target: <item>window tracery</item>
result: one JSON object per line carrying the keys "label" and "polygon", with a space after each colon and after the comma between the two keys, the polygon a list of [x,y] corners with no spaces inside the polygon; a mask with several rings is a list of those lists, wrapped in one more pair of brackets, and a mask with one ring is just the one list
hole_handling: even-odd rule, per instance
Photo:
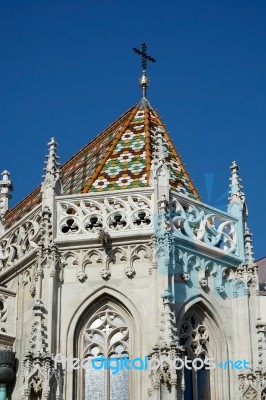
{"label": "window tracery", "polygon": [[181,325],[180,344],[185,348],[188,358],[192,359],[198,357],[204,359],[208,355],[209,339],[209,333],[207,329],[204,325],[201,316],[195,312],[192,312],[184,319]]}
{"label": "window tracery", "polygon": [[[117,361],[111,361],[110,359],[114,358],[119,360],[122,357],[128,357],[130,352],[129,349],[129,329],[125,319],[114,307],[108,304],[96,312],[89,320],[85,326],[82,336],[82,355],[83,359],[87,359],[86,368],[84,371],[84,400],[88,400],[92,398],[96,400],[129,400],[129,371],[125,369],[121,369],[118,373],[114,373],[116,364],[117,366]],[[102,357],[110,360],[111,364],[111,368],[99,368],[103,361],[98,360]],[[95,358],[94,367],[91,362]]]}
{"label": "window tracery", "polygon": [[[196,310],[191,310],[185,317],[181,325],[180,336],[180,345],[184,348],[188,360],[192,361],[196,358],[200,358],[204,361],[210,355],[210,337],[209,332],[204,323],[204,316]],[[210,399],[210,375],[210,371],[203,368],[197,370],[185,368],[185,393],[184,400],[196,400],[204,398],[206,400]]]}

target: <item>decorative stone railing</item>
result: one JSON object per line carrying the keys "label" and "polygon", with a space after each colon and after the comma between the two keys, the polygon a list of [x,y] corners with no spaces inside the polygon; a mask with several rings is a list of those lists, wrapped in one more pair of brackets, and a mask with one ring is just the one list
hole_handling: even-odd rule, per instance
{"label": "decorative stone railing", "polygon": [[151,199],[151,190],[140,194],[127,194],[123,193],[106,195],[83,195],[72,197],[61,197],[57,199],[58,203],[57,226],[57,237],[77,236],[81,237],[86,235],[92,237],[100,236],[102,231],[110,236],[130,231],[138,232],[152,228]]}
{"label": "decorative stone railing", "polygon": [[224,253],[237,255],[238,251],[237,230],[237,220],[233,218],[226,213],[220,212],[215,209],[204,205],[190,199],[189,201],[181,196],[173,195],[170,200],[169,205],[163,198],[159,203],[159,209],[157,229],[158,234],[163,231],[171,231],[174,236],[186,239],[193,242],[197,246],[201,244],[216,249]]}
{"label": "decorative stone railing", "polygon": [[36,248],[41,234],[41,228],[40,224],[41,218],[40,208],[36,209],[38,210],[34,210],[17,224],[16,224],[14,228],[7,231],[5,235],[0,238],[0,273],[6,268],[11,267],[19,260]]}

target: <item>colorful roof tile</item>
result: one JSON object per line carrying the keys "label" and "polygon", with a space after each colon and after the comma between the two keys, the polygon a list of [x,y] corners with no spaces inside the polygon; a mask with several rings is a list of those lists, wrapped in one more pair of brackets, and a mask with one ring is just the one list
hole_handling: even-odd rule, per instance
{"label": "colorful roof tile", "polygon": [[147,186],[146,161],[145,140],[144,117],[144,110],[137,110],[131,117],[128,123],[120,133],[116,145],[108,158],[102,166],[102,168],[95,180],[91,179],[84,190],[93,192],[135,188]]}
{"label": "colorful roof tile", "polygon": [[[145,187],[149,186],[151,165],[155,153],[156,141],[156,135],[159,129],[162,136],[164,151],[166,155],[165,161],[170,171],[170,187],[190,197],[199,198],[198,194],[161,120],[156,111],[152,109],[145,98],[139,104],[131,108],[61,167],[61,178],[65,195],[92,192],[98,192]],[[8,228],[41,201],[40,185],[32,193],[6,214],[5,220]]]}
{"label": "colorful roof tile", "polygon": [[179,192],[194,198],[199,198],[198,194],[164,126],[156,111],[153,110],[147,101],[143,100],[133,109],[131,114],[111,144],[109,149],[94,173],[89,179],[82,192],[96,192],[144,187],[149,186],[149,178],[151,165],[151,161],[154,156],[156,145],[156,135],[158,131],[162,132],[163,147],[166,155],[165,161],[170,171],[170,186]]}

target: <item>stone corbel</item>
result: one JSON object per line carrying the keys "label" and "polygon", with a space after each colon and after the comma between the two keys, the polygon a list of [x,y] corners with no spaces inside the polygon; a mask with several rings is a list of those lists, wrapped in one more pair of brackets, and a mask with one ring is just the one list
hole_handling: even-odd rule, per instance
{"label": "stone corbel", "polygon": [[[102,279],[106,280],[106,281],[111,277],[110,264],[113,262],[115,262],[115,257],[112,249],[109,249],[108,255],[104,257],[103,263],[104,267],[101,271],[101,275]],[[106,250],[107,252],[107,249]]]}
{"label": "stone corbel", "polygon": [[132,279],[135,275],[136,274],[135,270],[131,264],[129,267],[128,265],[125,269],[125,272],[128,278]]}
{"label": "stone corbel", "polygon": [[224,294],[225,292],[225,287],[222,285],[218,286],[216,286],[216,290],[217,290],[219,294]]}
{"label": "stone corbel", "polygon": [[203,287],[207,287],[208,283],[207,279],[204,277],[203,277],[199,279],[199,284],[203,289]]}
{"label": "stone corbel", "polygon": [[111,274],[109,270],[110,269],[105,268],[103,270],[102,268],[101,275],[102,279],[107,280],[110,278]]}
{"label": "stone corbel", "polygon": [[78,271],[77,272],[77,276],[78,280],[82,283],[85,282],[88,277],[85,271],[84,270],[80,270]]}
{"label": "stone corbel", "polygon": [[190,279],[190,274],[187,272],[183,272],[181,275],[182,279],[184,282],[188,282]]}

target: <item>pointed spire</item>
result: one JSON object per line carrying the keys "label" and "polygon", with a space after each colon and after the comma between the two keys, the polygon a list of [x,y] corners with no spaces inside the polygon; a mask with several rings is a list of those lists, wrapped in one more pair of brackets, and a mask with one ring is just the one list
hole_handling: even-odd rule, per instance
{"label": "pointed spire", "polygon": [[6,170],[4,170],[1,175],[2,175],[2,179],[0,182],[0,220],[5,214],[9,208],[9,201],[11,198],[11,191],[13,190],[13,186],[11,180],[9,179],[10,173]]}
{"label": "pointed spire", "polygon": [[247,226],[248,211],[244,192],[242,191],[243,187],[241,184],[241,179],[239,175],[239,168],[238,164],[234,161],[230,167],[231,171],[230,185],[229,197],[228,212],[232,215],[237,217],[241,217],[243,221],[243,229],[245,230]]}
{"label": "pointed spire", "polygon": [[47,159],[46,163],[46,167],[44,169],[45,173],[44,177],[44,181],[42,185],[42,191],[44,191],[44,189],[51,188],[55,190],[56,194],[60,195],[62,191],[60,177],[60,168],[59,170],[60,165],[58,162],[59,157],[57,155],[57,147],[58,145],[55,139],[56,138],[51,138],[50,142],[48,143],[49,149],[49,153],[46,157]]}
{"label": "pointed spire", "polygon": [[230,182],[231,180],[230,187],[230,192],[229,202],[230,204],[237,203],[242,203],[242,205],[245,201],[245,196],[243,192],[242,191],[243,188],[241,184],[241,179],[239,175],[239,167],[235,160],[230,167],[231,171],[231,175]]}
{"label": "pointed spire", "polygon": [[253,255],[250,237],[251,237],[247,224],[248,216],[248,212],[245,195],[242,190],[241,179],[239,175],[239,168],[238,164],[234,161],[231,166],[230,191],[229,201],[228,208],[228,213],[234,217],[238,219],[238,238],[239,252],[244,263],[248,257],[249,261],[252,259]]}
{"label": "pointed spire", "polygon": [[252,241],[252,235],[248,227],[245,230],[244,237],[245,255],[245,261],[247,265],[251,265],[255,262],[254,255]]}

